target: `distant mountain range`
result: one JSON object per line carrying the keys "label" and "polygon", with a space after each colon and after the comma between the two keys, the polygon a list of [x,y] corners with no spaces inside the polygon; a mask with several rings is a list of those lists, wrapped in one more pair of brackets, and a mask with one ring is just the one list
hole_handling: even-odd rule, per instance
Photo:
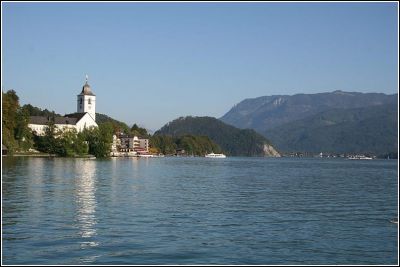
{"label": "distant mountain range", "polygon": [[169,135],[175,137],[183,136],[188,134],[192,135],[207,136],[214,142],[219,145],[224,152],[232,156],[280,156],[278,153],[267,139],[253,130],[247,129],[242,130],[227,124],[215,118],[209,117],[189,117],[181,117],[168,123],[155,133],[155,135]]}
{"label": "distant mountain range", "polygon": [[329,93],[309,94],[264,96],[252,99],[246,99],[236,105],[220,119],[225,122],[239,128],[252,128],[269,139],[280,151],[291,152],[297,151],[310,152],[352,153],[358,152],[378,154],[392,152],[397,152],[397,139],[398,135],[397,128],[398,109],[397,104],[398,94],[389,95],[378,93],[364,93],[335,91]]}

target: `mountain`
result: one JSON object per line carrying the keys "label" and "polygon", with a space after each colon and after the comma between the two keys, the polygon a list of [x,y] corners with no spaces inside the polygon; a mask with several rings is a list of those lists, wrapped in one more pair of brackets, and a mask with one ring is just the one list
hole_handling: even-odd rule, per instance
{"label": "mountain", "polygon": [[365,152],[377,153],[397,151],[397,94],[389,95],[378,93],[364,93],[336,91],[330,93],[285,95],[264,96],[252,99],[246,99],[236,105],[220,119],[225,122],[240,128],[252,128],[272,141],[279,150],[287,152],[299,151],[310,152],[334,152],[338,153]]}
{"label": "mountain", "polygon": [[280,156],[267,139],[254,131],[250,129],[244,129],[242,130],[224,123],[216,118],[208,117],[189,117],[181,117],[173,121],[168,123],[155,133],[155,135],[169,135],[175,137],[186,135],[194,135],[207,136],[214,142],[219,145],[224,152],[232,156]]}
{"label": "mountain", "polygon": [[398,133],[397,126],[398,117],[396,104],[381,105],[351,109],[334,109],[322,112],[306,118],[282,125],[273,129],[268,130],[268,136],[280,150],[290,152],[288,151],[326,152],[345,153],[349,152],[358,153],[371,153],[377,155],[384,154],[390,152],[397,152],[398,145],[397,140]]}
{"label": "mountain", "polygon": [[392,103],[397,100],[397,95],[388,95],[380,93],[364,93],[335,91],[329,93],[307,94],[297,94],[292,96],[286,95],[282,95],[264,96],[252,99],[245,99],[235,106],[220,119],[224,122],[239,128],[250,128],[262,133],[281,125],[308,117],[330,109],[340,109],[357,108]]}

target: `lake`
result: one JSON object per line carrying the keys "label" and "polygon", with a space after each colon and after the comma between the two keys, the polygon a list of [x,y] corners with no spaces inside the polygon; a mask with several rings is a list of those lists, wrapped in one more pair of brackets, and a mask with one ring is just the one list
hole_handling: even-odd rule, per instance
{"label": "lake", "polygon": [[389,221],[398,216],[398,177],[396,160],[360,160],[303,158],[233,158],[219,159],[174,157],[156,158],[116,158],[104,160],[21,157],[3,157],[2,174],[2,264],[291,264],[398,264],[398,225]]}

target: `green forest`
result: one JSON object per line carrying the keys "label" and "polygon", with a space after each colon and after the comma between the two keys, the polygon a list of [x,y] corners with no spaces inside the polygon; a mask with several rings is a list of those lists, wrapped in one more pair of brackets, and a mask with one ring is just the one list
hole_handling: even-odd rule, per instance
{"label": "green forest", "polygon": [[206,154],[214,152],[215,153],[223,153],[222,149],[218,145],[211,141],[209,137],[205,136],[185,135],[177,137],[174,137],[166,135],[155,135],[150,138],[150,142],[155,149],[160,153],[167,155],[176,154],[176,150],[180,152],[177,154],[192,156],[190,155],[199,156],[203,156]]}
{"label": "green forest", "polygon": [[168,135],[172,138],[181,138],[186,135],[193,135],[208,136],[210,140],[219,146],[222,150],[225,153],[232,156],[265,156],[264,150],[264,144],[270,144],[269,140],[254,131],[250,129],[239,129],[230,125],[228,125],[215,118],[209,117],[193,117],[189,116],[179,118],[167,124],[154,134],[157,135]]}

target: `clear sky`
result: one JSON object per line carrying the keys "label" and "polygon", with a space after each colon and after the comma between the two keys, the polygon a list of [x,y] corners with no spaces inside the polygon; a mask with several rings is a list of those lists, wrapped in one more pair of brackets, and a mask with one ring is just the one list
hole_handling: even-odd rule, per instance
{"label": "clear sky", "polygon": [[63,114],[76,111],[76,95],[80,93],[86,74],[89,74],[89,83],[97,97],[96,111],[131,124],[136,123],[149,129],[156,130],[166,123],[180,116],[188,115],[221,117],[235,104],[244,99],[267,95],[326,92],[336,90],[366,92],[380,92],[391,94],[398,92],[398,3],[184,3],[2,3],[2,90],[15,89],[23,105],[27,103]]}

